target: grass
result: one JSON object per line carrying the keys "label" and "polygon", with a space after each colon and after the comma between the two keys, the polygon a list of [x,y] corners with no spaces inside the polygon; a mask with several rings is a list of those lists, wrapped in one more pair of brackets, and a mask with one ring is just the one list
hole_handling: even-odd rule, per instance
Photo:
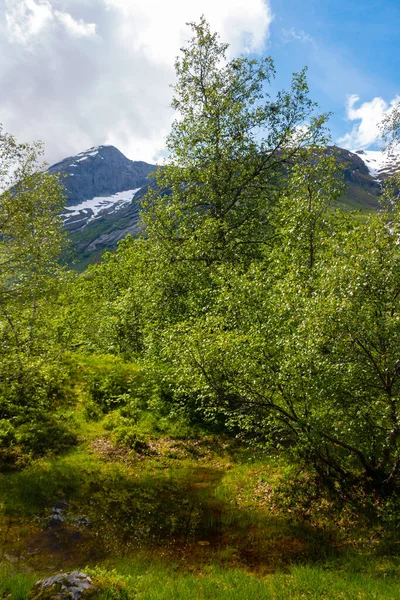
{"label": "grass", "polygon": [[320,567],[293,567],[287,575],[279,573],[259,578],[245,572],[236,569],[230,570],[212,567],[203,575],[167,576],[161,572],[143,576],[137,585],[138,597],[144,600],[163,600],[169,598],[183,600],[189,598],[214,598],[224,600],[263,599],[286,600],[290,598],[313,598],[318,599],[325,598],[335,600],[342,598],[389,599],[400,598],[400,592],[396,581],[385,582],[365,576],[332,573]]}
{"label": "grass", "polygon": [[31,587],[32,587],[37,580],[34,574],[29,572],[19,571],[10,565],[5,565],[0,568],[0,598],[9,598],[13,600],[25,600]]}
{"label": "grass", "polygon": [[[371,599],[400,598],[399,573],[400,564],[397,559],[340,551],[332,545],[331,534],[273,512],[268,505],[269,489],[280,479],[281,465],[233,448],[219,455],[209,439],[204,454],[180,451],[179,458],[171,458],[161,444],[159,453],[149,456],[125,455],[125,462],[108,450],[101,455],[84,444],[63,456],[36,460],[24,471],[0,477],[0,492],[3,499],[1,529],[4,562],[10,559],[16,562],[0,570],[0,598],[25,599],[31,584],[42,576],[69,570],[100,567],[106,572],[119,574],[126,583],[130,597],[143,600],[200,598],[231,599],[284,598]],[[67,522],[56,530],[46,527],[46,517],[55,501],[68,501]],[[73,525],[77,515],[89,517],[91,525],[83,528]],[[103,592],[102,599],[115,600]],[[90,444],[94,432],[90,428]]]}
{"label": "grass", "polygon": [[[230,599],[284,598],[371,599],[400,598],[400,561],[394,556],[380,556],[372,542],[373,531],[336,525],[326,511],[307,521],[275,506],[274,493],[281,479],[288,476],[288,466],[283,462],[243,448],[232,439],[191,428],[185,423],[157,412],[157,399],[137,368],[129,369],[109,357],[79,357],[86,376],[74,389],[75,406],[68,405],[77,428],[79,443],[64,454],[33,459],[24,470],[0,475],[0,598],[25,599],[33,582],[47,575],[69,570],[99,569],[106,578],[121,577],[129,597],[140,600],[201,598]],[[125,426],[145,437],[146,443],[133,450],[116,442],[121,420]],[[113,398],[125,398],[124,385],[138,388],[138,401],[115,408],[106,402],[111,389]],[[66,502],[63,525],[49,527],[49,518],[56,502]],[[106,414],[101,409],[95,420],[88,418],[89,388],[93,389],[100,405],[106,407]],[[104,600],[117,600],[111,585],[101,596]],[[129,421],[127,407],[137,415]],[[98,372],[105,374],[98,383]]]}
{"label": "grass", "polygon": [[[218,600],[286,600],[290,599],[363,600],[395,600],[400,598],[400,592],[398,578],[392,576],[382,577],[366,573],[354,573],[315,566],[292,566],[287,573],[280,572],[260,577],[239,569],[222,568],[214,565],[207,565],[193,572],[184,571],[179,565],[139,559],[126,560],[108,571],[104,567],[100,570],[103,575],[108,572],[111,578],[116,578],[123,583],[129,598],[140,600],[187,600],[188,598]],[[26,600],[28,591],[35,580],[32,574],[16,572],[12,567],[0,569],[0,593],[3,598],[8,597],[14,600]],[[115,596],[110,592],[104,592],[99,596],[100,600],[114,600]],[[96,568],[93,573],[99,573]]]}
{"label": "grass", "polygon": [[[292,562],[304,562],[321,556],[322,548],[328,554],[331,550],[322,532],[303,524],[293,524],[283,516],[273,514],[263,506],[263,491],[259,482],[260,476],[267,477],[268,468],[234,448],[230,454],[206,438],[194,454],[188,441],[158,440],[158,451],[149,456],[141,456],[128,451],[121,454],[114,446],[102,445],[102,454],[84,444],[63,456],[45,458],[35,461],[23,471],[0,476],[0,492],[2,499],[1,530],[5,551],[33,569],[74,566],[77,558],[85,564],[101,561],[110,554],[117,560],[141,551],[151,552],[152,556],[175,561],[177,557],[187,565],[200,565],[210,560],[213,564],[269,572],[286,567]],[[55,530],[46,527],[55,502],[67,502],[66,520],[62,527]],[[83,516],[91,522],[89,527],[76,527],[76,520]],[[273,465],[271,479],[277,476]]]}

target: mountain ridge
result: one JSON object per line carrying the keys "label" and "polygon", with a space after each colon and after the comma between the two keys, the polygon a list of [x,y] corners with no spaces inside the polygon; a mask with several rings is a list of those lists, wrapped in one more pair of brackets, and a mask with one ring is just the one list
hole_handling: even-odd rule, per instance
{"label": "mountain ridge", "polygon": [[[67,157],[51,166],[47,171],[60,174],[67,193],[66,209],[63,214],[64,225],[70,236],[74,253],[79,264],[83,267],[89,263],[98,260],[104,251],[115,249],[117,242],[128,234],[137,235],[140,230],[139,220],[140,200],[145,194],[151,184],[150,174],[156,170],[157,166],[143,161],[132,161],[113,146],[100,145],[88,149],[74,156]],[[376,209],[379,205],[378,199],[381,192],[383,181],[389,176],[400,170],[400,156],[386,156],[378,151],[356,150],[352,151],[335,146],[329,146],[326,151],[334,153],[343,173],[346,190],[339,203],[343,208],[366,210]]]}

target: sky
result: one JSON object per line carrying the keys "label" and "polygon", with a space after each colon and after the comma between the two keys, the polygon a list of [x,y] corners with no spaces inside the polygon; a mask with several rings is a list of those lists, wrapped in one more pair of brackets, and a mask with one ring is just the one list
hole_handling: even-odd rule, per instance
{"label": "sky", "polygon": [[45,157],[49,164],[99,144],[113,144],[132,160],[160,162],[165,154],[165,141],[173,116],[170,106],[174,76],[174,59],[190,34],[185,22],[199,20],[202,13],[229,46],[230,55],[271,56],[275,61],[277,76],[271,91],[288,87],[292,73],[307,65],[311,96],[319,104],[321,112],[333,112],[330,125],[333,142],[349,149],[379,149],[381,143],[378,124],[393,104],[400,100],[400,0],[0,0],[0,124],[20,141],[42,140],[45,145]]}

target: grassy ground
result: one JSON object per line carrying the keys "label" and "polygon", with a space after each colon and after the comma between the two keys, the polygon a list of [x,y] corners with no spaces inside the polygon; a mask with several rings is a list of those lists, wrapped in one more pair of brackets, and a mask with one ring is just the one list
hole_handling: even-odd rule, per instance
{"label": "grassy ground", "polygon": [[[79,390],[76,407],[71,408],[80,443],[61,456],[48,456],[32,460],[24,470],[0,475],[0,598],[25,599],[32,584],[39,578],[64,571],[93,569],[121,579],[126,597],[147,600],[202,598],[219,599],[297,598],[400,599],[400,563],[393,550],[390,556],[379,550],[376,540],[380,532],[354,527],[329,516],[329,505],[315,518],[299,519],[288,509],[276,506],[274,491],[287,470],[285,463],[242,448],[232,439],[190,429],[175,419],[157,429],[148,414],[141,414],[134,435],[118,408],[94,420],[88,418],[88,398]],[[54,505],[62,507],[63,523],[53,523]],[[102,598],[117,599],[112,590]]]}
{"label": "grassy ground", "polygon": [[[123,583],[126,598],[141,600],[189,600],[187,599],[246,600],[270,599],[277,600],[299,599],[356,600],[395,600],[400,598],[399,584],[397,578],[380,576],[359,572],[354,573],[315,566],[293,566],[285,573],[281,572],[262,576],[257,576],[242,569],[224,568],[213,565],[207,565],[193,573],[176,565],[132,558],[124,564],[119,564],[110,571],[112,577],[117,575]],[[5,567],[0,570],[0,592],[3,598],[12,598],[16,600],[25,600],[30,589],[39,575],[19,571],[9,567]],[[109,593],[104,593],[100,600],[112,600],[116,597]]]}

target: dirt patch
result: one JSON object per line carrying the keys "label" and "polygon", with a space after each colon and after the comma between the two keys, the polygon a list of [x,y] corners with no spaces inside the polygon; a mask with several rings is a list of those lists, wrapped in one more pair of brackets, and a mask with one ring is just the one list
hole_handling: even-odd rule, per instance
{"label": "dirt patch", "polygon": [[114,445],[109,439],[105,438],[93,440],[92,447],[92,451],[96,454],[109,461],[122,463],[127,464],[132,463],[137,456],[136,454],[132,452],[129,448],[126,448]]}

